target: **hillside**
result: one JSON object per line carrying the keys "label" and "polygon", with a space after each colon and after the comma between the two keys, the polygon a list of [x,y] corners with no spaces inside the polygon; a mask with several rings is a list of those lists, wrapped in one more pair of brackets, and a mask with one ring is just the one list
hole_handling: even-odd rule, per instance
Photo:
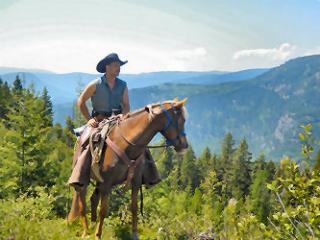
{"label": "hillside", "polygon": [[310,122],[314,123],[316,133],[320,131],[319,121],[320,111],[319,107],[320,99],[320,55],[294,59],[255,78],[239,82],[233,82],[217,85],[176,85],[168,84],[140,89],[131,90],[131,99],[134,99],[133,108],[140,107],[148,103],[172,98],[176,96],[189,98],[188,104],[189,118],[187,122],[187,133],[196,150],[208,146],[213,149],[217,149],[224,134],[231,132],[238,141],[244,136],[257,154],[261,151],[274,158],[278,158],[285,154],[298,155],[296,146],[299,145],[297,134],[302,123]]}

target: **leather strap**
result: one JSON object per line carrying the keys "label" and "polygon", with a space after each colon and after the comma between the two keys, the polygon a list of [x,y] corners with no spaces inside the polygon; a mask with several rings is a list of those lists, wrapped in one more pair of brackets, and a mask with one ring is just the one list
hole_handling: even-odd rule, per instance
{"label": "leather strap", "polygon": [[128,171],[127,178],[125,186],[125,189],[128,189],[134,175],[134,171],[136,167],[142,161],[144,156],[144,152],[141,154],[139,156],[136,160],[130,160],[126,153],[120,148],[109,138],[107,138],[106,141],[107,145],[112,148],[112,149],[116,154],[118,157],[125,161],[128,167]]}

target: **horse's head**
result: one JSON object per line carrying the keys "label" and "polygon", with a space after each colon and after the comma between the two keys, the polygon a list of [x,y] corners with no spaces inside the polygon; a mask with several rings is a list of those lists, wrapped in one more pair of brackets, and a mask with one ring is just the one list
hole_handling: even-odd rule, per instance
{"label": "horse's head", "polygon": [[158,131],[160,131],[162,135],[166,138],[166,144],[174,146],[175,150],[180,154],[184,153],[184,150],[188,149],[188,144],[186,136],[184,129],[186,111],[184,105],[187,100],[186,98],[179,102],[176,98],[172,101],[167,101],[160,104],[154,109],[157,114],[159,118]]}

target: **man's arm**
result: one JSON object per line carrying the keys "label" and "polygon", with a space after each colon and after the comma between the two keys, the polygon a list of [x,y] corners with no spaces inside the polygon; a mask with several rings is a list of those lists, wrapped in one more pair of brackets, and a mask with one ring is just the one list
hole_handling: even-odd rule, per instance
{"label": "man's arm", "polygon": [[130,106],[128,94],[128,88],[126,87],[123,94],[123,109],[122,114],[127,114],[130,110]]}
{"label": "man's arm", "polygon": [[95,93],[96,87],[95,81],[90,83],[89,84],[84,90],[79,97],[77,102],[77,106],[78,106],[82,114],[85,118],[88,122],[89,121],[91,117],[90,116],[88,109],[86,105],[86,101]]}

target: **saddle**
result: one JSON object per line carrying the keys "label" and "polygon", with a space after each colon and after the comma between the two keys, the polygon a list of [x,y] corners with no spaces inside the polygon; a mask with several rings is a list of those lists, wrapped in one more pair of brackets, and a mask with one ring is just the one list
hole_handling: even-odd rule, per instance
{"label": "saddle", "polygon": [[155,185],[161,181],[160,177],[153,158],[152,157],[150,152],[146,147],[146,151],[141,154],[137,159],[131,160],[122,149],[119,148],[109,137],[111,130],[118,124],[120,120],[119,116],[113,116],[109,118],[102,120],[97,128],[93,128],[89,131],[82,127],[74,130],[75,131],[79,131],[78,134],[82,136],[78,138],[75,147],[76,150],[79,147],[83,149],[88,149],[90,155],[91,154],[92,159],[90,169],[90,178],[99,182],[104,182],[100,172],[100,164],[102,163],[101,159],[103,158],[104,150],[106,147],[110,147],[117,156],[119,160],[120,158],[128,166],[128,170],[126,182],[126,187],[128,187],[133,177],[135,168],[141,163],[143,164],[143,169],[142,184],[145,184],[148,188]]}
{"label": "saddle", "polygon": [[109,134],[113,128],[117,123],[119,121],[119,117],[115,116],[110,117],[110,118],[102,120],[99,124],[98,128],[97,128],[88,136],[89,146],[92,158],[91,167],[91,178],[100,182],[103,182],[103,179],[100,174],[100,162],[105,144],[106,139],[108,138]]}

